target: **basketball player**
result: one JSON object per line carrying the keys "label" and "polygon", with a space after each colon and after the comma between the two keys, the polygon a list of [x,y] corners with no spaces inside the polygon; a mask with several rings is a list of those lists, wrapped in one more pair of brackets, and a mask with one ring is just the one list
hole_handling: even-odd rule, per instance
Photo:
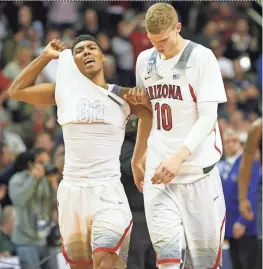
{"label": "basketball player", "polygon": [[[261,162],[262,164],[262,118],[258,118],[252,125],[249,131],[247,140],[245,144],[239,175],[239,204],[240,212],[243,217],[248,220],[252,220],[254,216],[252,210],[251,205],[248,199],[248,188],[250,181],[251,174],[253,162],[257,149],[260,153]],[[260,188],[258,208],[259,232],[259,249],[258,251],[259,257],[256,268],[262,268],[262,184]],[[261,185],[262,183],[262,177],[261,179]]]}
{"label": "basketball player", "polygon": [[[130,113],[130,106],[120,98],[126,91],[115,85],[108,85],[104,80],[103,65],[106,59],[95,39],[88,35],[77,37],[73,45],[72,51],[66,48],[64,44],[58,40],[54,40],[49,43],[41,55],[28,65],[14,81],[8,91],[10,96],[21,101],[36,105],[57,105],[58,122],[62,127],[65,146],[65,163],[62,181],[59,186],[58,193],[58,203],[60,231],[63,241],[63,254],[72,269],[85,269],[89,268],[102,269],[125,268],[127,257],[130,231],[132,224],[131,213],[123,187],[120,182],[120,168],[119,157],[122,143],[124,138],[126,121]],[[52,59],[59,59],[58,66],[56,84],[45,83],[34,85],[37,77],[43,69]],[[151,114],[147,108],[131,106],[132,111],[139,117],[150,120],[147,124],[151,125]]]}
{"label": "basketball player", "polygon": [[[175,10],[171,5],[164,3],[158,3],[151,6],[146,13],[146,30],[153,47],[141,53],[138,57],[136,67],[136,87],[144,89],[152,105],[153,115],[153,124],[151,130],[140,119],[136,146],[132,163],[135,181],[139,190],[143,190],[147,222],[151,239],[157,254],[157,263],[160,268],[179,269],[182,262],[181,252],[184,235],[187,243],[185,269],[196,269],[219,268],[224,237],[225,215],[225,205],[220,176],[215,164],[220,160],[222,153],[222,144],[217,119],[218,104],[226,102],[226,95],[218,63],[211,50],[188,40],[183,39],[180,33],[182,27]],[[144,94],[137,89],[132,89],[127,95],[128,100],[139,103],[145,102]],[[145,176],[143,169],[143,163],[145,152],[146,156]],[[147,132],[148,135],[143,136],[139,134]],[[148,145],[146,153],[146,142],[148,138]],[[142,189],[142,181],[144,177],[144,183]]]}

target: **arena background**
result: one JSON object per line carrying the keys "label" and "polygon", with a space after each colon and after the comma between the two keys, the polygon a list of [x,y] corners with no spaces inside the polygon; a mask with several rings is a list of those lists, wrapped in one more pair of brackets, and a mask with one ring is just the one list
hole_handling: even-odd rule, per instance
{"label": "arena background", "polygon": [[[38,56],[49,41],[55,38],[62,39],[69,47],[78,34],[90,34],[95,36],[108,60],[105,65],[105,74],[107,82],[131,87],[135,85],[134,69],[137,56],[142,51],[151,47],[144,28],[144,13],[154,1],[83,1],[75,2],[35,1],[0,1],[0,8],[0,190],[0,198],[2,210],[1,225],[6,227],[10,236],[13,228],[15,210],[8,193],[9,183],[13,175],[17,172],[16,159],[21,154],[34,147],[42,147],[47,150],[61,174],[64,160],[64,148],[61,130],[56,121],[56,108],[35,107],[8,98],[6,90],[10,84],[29,62]],[[243,2],[191,1],[171,1],[177,10],[183,26],[182,36],[212,49],[218,60],[224,81],[228,102],[220,106],[218,119],[222,136],[227,129],[232,128],[240,132],[240,138],[242,143],[246,142],[247,133],[253,121],[262,115],[262,2],[250,1]],[[121,156],[122,170],[123,174],[122,178],[134,215],[140,215],[143,210],[142,198],[133,184],[130,166],[130,160],[134,145],[136,135],[137,119],[132,117],[127,126],[126,136]],[[55,262],[56,256],[55,251],[61,249],[57,227],[57,216],[55,205],[51,212],[53,229],[49,241],[51,252],[47,258]],[[0,235],[0,268],[19,268],[4,263],[19,263],[13,248],[5,249],[6,243]],[[37,81],[41,82],[55,82],[57,61],[53,60],[43,71]],[[224,269],[231,269],[228,250],[228,244],[226,240],[224,252]],[[149,254],[148,261],[143,268],[153,268],[154,259]],[[60,257],[60,268],[67,268],[61,255]]]}

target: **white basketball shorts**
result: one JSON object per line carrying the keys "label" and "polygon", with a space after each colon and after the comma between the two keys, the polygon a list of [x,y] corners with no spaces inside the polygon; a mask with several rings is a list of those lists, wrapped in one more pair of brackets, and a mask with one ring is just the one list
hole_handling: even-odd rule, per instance
{"label": "white basketball shorts", "polygon": [[152,185],[151,181],[145,180],[143,191],[147,223],[152,243],[157,254],[157,266],[174,263],[181,263],[182,244],[185,238],[186,242],[186,257],[184,269],[216,269],[221,263],[221,256],[224,237],[225,221],[225,204],[221,181],[217,168],[215,167],[211,172],[195,182],[187,184],[170,184]]}
{"label": "white basketball shorts", "polygon": [[126,195],[123,186],[120,181],[115,181],[94,187],[88,186],[85,182],[82,184],[78,184],[73,181],[63,180],[59,185],[57,197],[58,201],[59,225],[63,244],[62,251],[67,262],[71,264],[84,265],[91,265],[93,254],[99,251],[103,251],[118,254],[119,258],[115,267],[118,268],[126,268],[132,223],[132,216]]}

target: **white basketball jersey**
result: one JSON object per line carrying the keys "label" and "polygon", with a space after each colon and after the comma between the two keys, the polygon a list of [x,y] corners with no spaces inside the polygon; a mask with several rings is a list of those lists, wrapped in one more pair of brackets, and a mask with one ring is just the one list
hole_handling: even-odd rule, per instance
{"label": "white basketball jersey", "polygon": [[102,88],[96,85],[80,72],[75,64],[72,54],[70,50],[64,50],[59,57],[56,84],[55,96],[57,107],[58,122],[62,127],[65,146],[65,163],[63,175],[65,179],[75,180],[82,179],[86,179],[94,185],[113,179],[120,179],[120,171],[119,156],[125,133],[125,128],[127,119],[130,113],[129,105],[118,96],[120,92],[120,87],[115,85],[110,85],[108,90]]}
{"label": "white basketball jersey", "polygon": [[[216,67],[208,73],[206,78],[201,77],[204,71],[202,65],[208,64],[209,59],[211,51],[202,46],[192,42],[187,41],[184,49],[178,55],[171,59],[167,60],[161,60],[157,51],[153,48],[143,52],[139,56],[137,60],[136,71],[137,87],[144,87],[151,101],[153,112],[153,125],[150,136],[148,140],[147,165],[147,170],[152,172],[161,161],[170,157],[179,150],[198,118],[197,102],[214,101],[220,103],[226,101],[225,92],[219,68]],[[222,153],[222,144],[218,124],[216,123],[214,130],[210,133],[191,155],[187,158],[182,167],[195,167],[205,168],[214,164],[220,160]],[[219,77],[219,84],[216,80],[213,88],[209,89],[212,93],[205,94],[201,88],[206,88],[205,83],[212,71]],[[175,182],[181,182],[177,176]],[[211,78],[213,81],[214,75]]]}

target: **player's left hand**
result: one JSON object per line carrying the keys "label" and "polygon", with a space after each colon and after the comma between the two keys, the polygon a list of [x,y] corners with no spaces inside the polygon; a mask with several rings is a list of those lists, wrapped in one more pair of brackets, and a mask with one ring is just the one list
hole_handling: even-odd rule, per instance
{"label": "player's left hand", "polygon": [[132,88],[126,93],[123,98],[128,102],[135,105],[144,104],[148,104],[149,100],[148,95],[147,95],[145,90],[140,88]]}
{"label": "player's left hand", "polygon": [[245,226],[240,223],[236,222],[233,227],[233,235],[235,239],[239,239],[240,238],[244,235],[246,228],[246,226]]}
{"label": "player's left hand", "polygon": [[178,154],[177,154],[172,157],[166,160],[162,161],[156,169],[155,172],[154,176],[152,178],[152,183],[155,184],[166,184],[168,183],[176,176],[180,169],[183,162],[183,158]]}

